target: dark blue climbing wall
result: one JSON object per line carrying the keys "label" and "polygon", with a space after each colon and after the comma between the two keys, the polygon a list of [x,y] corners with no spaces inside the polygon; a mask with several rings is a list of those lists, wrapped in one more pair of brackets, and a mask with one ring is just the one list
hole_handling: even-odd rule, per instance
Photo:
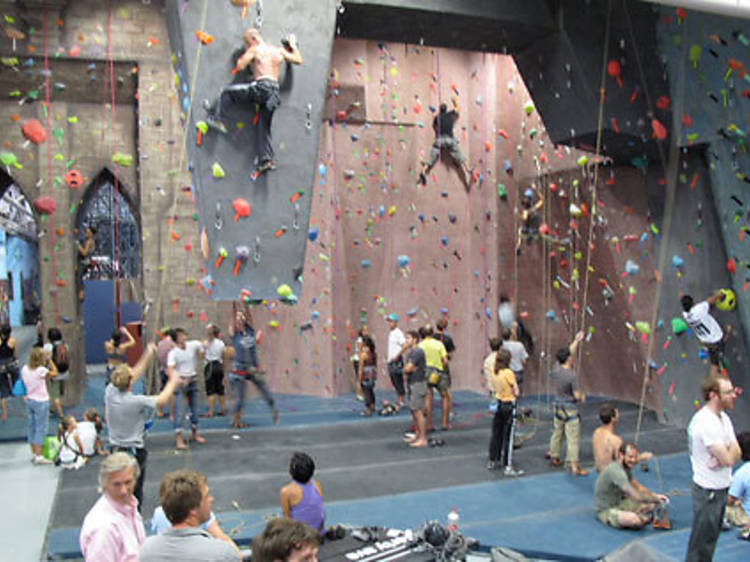
{"label": "dark blue climbing wall", "polygon": [[[239,298],[242,289],[250,291],[253,299],[276,298],[279,286],[287,284],[294,295],[299,294],[320,125],[336,18],[336,9],[333,0],[306,2],[290,0],[258,1],[247,9],[244,19],[241,10],[227,1],[210,1],[204,17],[205,1],[167,0],[167,20],[182,110],[186,117],[192,101],[192,111],[188,125],[187,148],[201,230],[205,229],[209,247],[206,273],[214,283],[213,298],[226,300]],[[277,168],[254,181],[250,177],[256,162],[254,107],[226,102],[225,106],[229,131],[226,135],[210,130],[202,136],[202,146],[197,146],[197,123],[207,118],[201,102],[216,99],[222,86],[251,79],[247,74],[233,73],[237,51],[243,49],[242,32],[249,27],[258,27],[267,43],[279,45],[282,38],[293,32],[297,36],[304,61],[303,65],[283,68],[280,79],[282,106],[274,113],[272,129]],[[249,217],[236,220],[232,202],[242,197],[252,206]],[[252,255],[234,275],[237,246],[248,246]],[[213,36],[213,42],[201,47],[199,56],[197,30]],[[216,267],[221,247],[227,251],[227,257]],[[195,89],[190,90],[196,72]]]}

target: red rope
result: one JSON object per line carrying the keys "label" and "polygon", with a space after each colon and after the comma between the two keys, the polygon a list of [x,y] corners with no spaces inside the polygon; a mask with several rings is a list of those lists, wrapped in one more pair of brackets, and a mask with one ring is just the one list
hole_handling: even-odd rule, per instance
{"label": "red rope", "polygon": [[[61,321],[58,292],[60,288],[56,285],[57,277],[57,265],[55,248],[56,244],[55,224],[54,213],[48,216],[48,237],[50,245],[50,254],[53,289],[53,296],[55,319],[55,324],[59,325]],[[46,118],[46,126],[48,133],[48,138],[52,136],[52,132],[50,112],[51,112],[50,99],[48,45],[47,12],[46,6],[43,9],[44,60],[45,78],[45,96]],[[52,154],[51,140],[47,141],[47,179],[50,197],[53,197]]]}
{"label": "red rope", "polygon": [[[115,289],[116,323],[117,327],[121,325],[121,306],[120,283],[121,279],[120,262],[120,242],[119,219],[119,186],[117,170],[119,166],[116,162],[113,167],[114,173],[113,200],[114,214],[114,230],[115,244],[114,253]],[[111,100],[111,105],[112,155],[117,151],[116,120],[116,113],[114,63],[111,47],[112,19],[112,1],[108,0],[107,52],[107,62],[109,74],[109,84]]]}

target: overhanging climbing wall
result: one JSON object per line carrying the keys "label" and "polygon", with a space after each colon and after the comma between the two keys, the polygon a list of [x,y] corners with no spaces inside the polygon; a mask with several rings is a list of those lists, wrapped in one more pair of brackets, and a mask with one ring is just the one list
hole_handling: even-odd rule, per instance
{"label": "overhanging climbing wall", "polygon": [[[213,298],[226,300],[239,298],[242,290],[249,290],[253,299],[276,298],[278,286],[287,284],[295,295],[299,293],[307,232],[318,138],[335,24],[335,8],[333,0],[256,2],[244,12],[227,1],[167,1],[167,19],[183,115],[190,115],[186,146],[201,230],[208,240],[208,256],[203,286],[213,285]],[[215,101],[222,87],[234,82],[252,80],[247,73],[233,73],[237,51],[243,49],[242,32],[249,27],[259,28],[265,40],[272,45],[280,45],[281,39],[292,32],[297,36],[304,61],[302,66],[283,66],[280,81],[281,107],[274,113],[272,129],[277,168],[252,181],[251,176],[256,160],[254,106],[224,102],[227,135],[211,130],[200,134],[196,124],[206,119],[203,100]],[[239,216],[232,203],[243,198],[250,206],[249,217]],[[201,46],[199,55],[197,30],[209,35],[214,39]],[[249,252],[249,258],[237,265],[237,249],[244,246]],[[223,249],[227,255],[219,261]]]}

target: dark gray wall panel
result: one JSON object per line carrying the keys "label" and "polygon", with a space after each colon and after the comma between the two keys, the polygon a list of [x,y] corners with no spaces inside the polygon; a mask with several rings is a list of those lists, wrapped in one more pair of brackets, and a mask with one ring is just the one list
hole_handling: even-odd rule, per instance
{"label": "dark gray wall panel", "polygon": [[[238,298],[242,289],[251,290],[253,298],[275,298],[278,285],[285,283],[298,295],[307,234],[318,141],[336,14],[334,0],[260,2],[249,9],[246,19],[241,19],[240,10],[227,2],[210,2],[205,25],[201,25],[204,2],[167,0],[167,19],[179,82],[181,108],[187,113],[193,74],[198,73],[187,140],[187,145],[201,226],[206,228],[212,254],[205,266],[215,282],[213,297],[224,300]],[[253,109],[227,103],[229,134],[225,135],[212,131],[203,136],[203,147],[197,148],[195,123],[207,117],[200,103],[205,99],[214,100],[222,87],[236,80],[247,81],[249,77],[231,75],[235,51],[243,48],[242,33],[247,26],[258,27],[257,6],[262,6],[261,32],[267,43],[276,44],[290,32],[298,37],[304,64],[281,71],[281,106],[274,114],[273,131],[277,168],[253,182],[250,178],[256,156]],[[236,277],[232,274],[236,246],[247,245],[254,249],[256,238],[260,238],[260,262],[249,260]],[[246,198],[253,208],[250,217],[235,222],[232,201],[238,197]],[[201,30],[214,36],[214,43],[201,49],[200,59],[196,62],[196,30]],[[227,174],[223,179],[214,179],[210,169],[217,161]],[[220,267],[214,267],[220,246],[224,246],[229,254]],[[290,198],[300,190],[305,190],[296,210]],[[223,221],[221,230],[215,227],[217,204]],[[273,235],[285,226],[287,231],[278,238]]]}

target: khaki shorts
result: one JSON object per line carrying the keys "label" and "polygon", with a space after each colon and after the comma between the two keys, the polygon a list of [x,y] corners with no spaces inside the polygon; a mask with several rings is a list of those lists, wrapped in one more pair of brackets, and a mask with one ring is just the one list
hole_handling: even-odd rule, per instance
{"label": "khaki shorts", "polygon": [[61,399],[64,393],[64,381],[60,380],[51,379],[47,379],[46,383],[47,389],[49,396],[51,402],[57,399]]}
{"label": "khaki shorts", "polygon": [[425,381],[420,381],[408,385],[409,397],[409,408],[413,411],[423,410],[425,407],[427,388]]}
{"label": "khaki shorts", "polygon": [[614,528],[621,528],[619,521],[619,514],[623,512],[637,512],[640,506],[639,502],[629,499],[625,499],[616,506],[608,509],[603,510],[597,513],[597,518],[603,523]]}

